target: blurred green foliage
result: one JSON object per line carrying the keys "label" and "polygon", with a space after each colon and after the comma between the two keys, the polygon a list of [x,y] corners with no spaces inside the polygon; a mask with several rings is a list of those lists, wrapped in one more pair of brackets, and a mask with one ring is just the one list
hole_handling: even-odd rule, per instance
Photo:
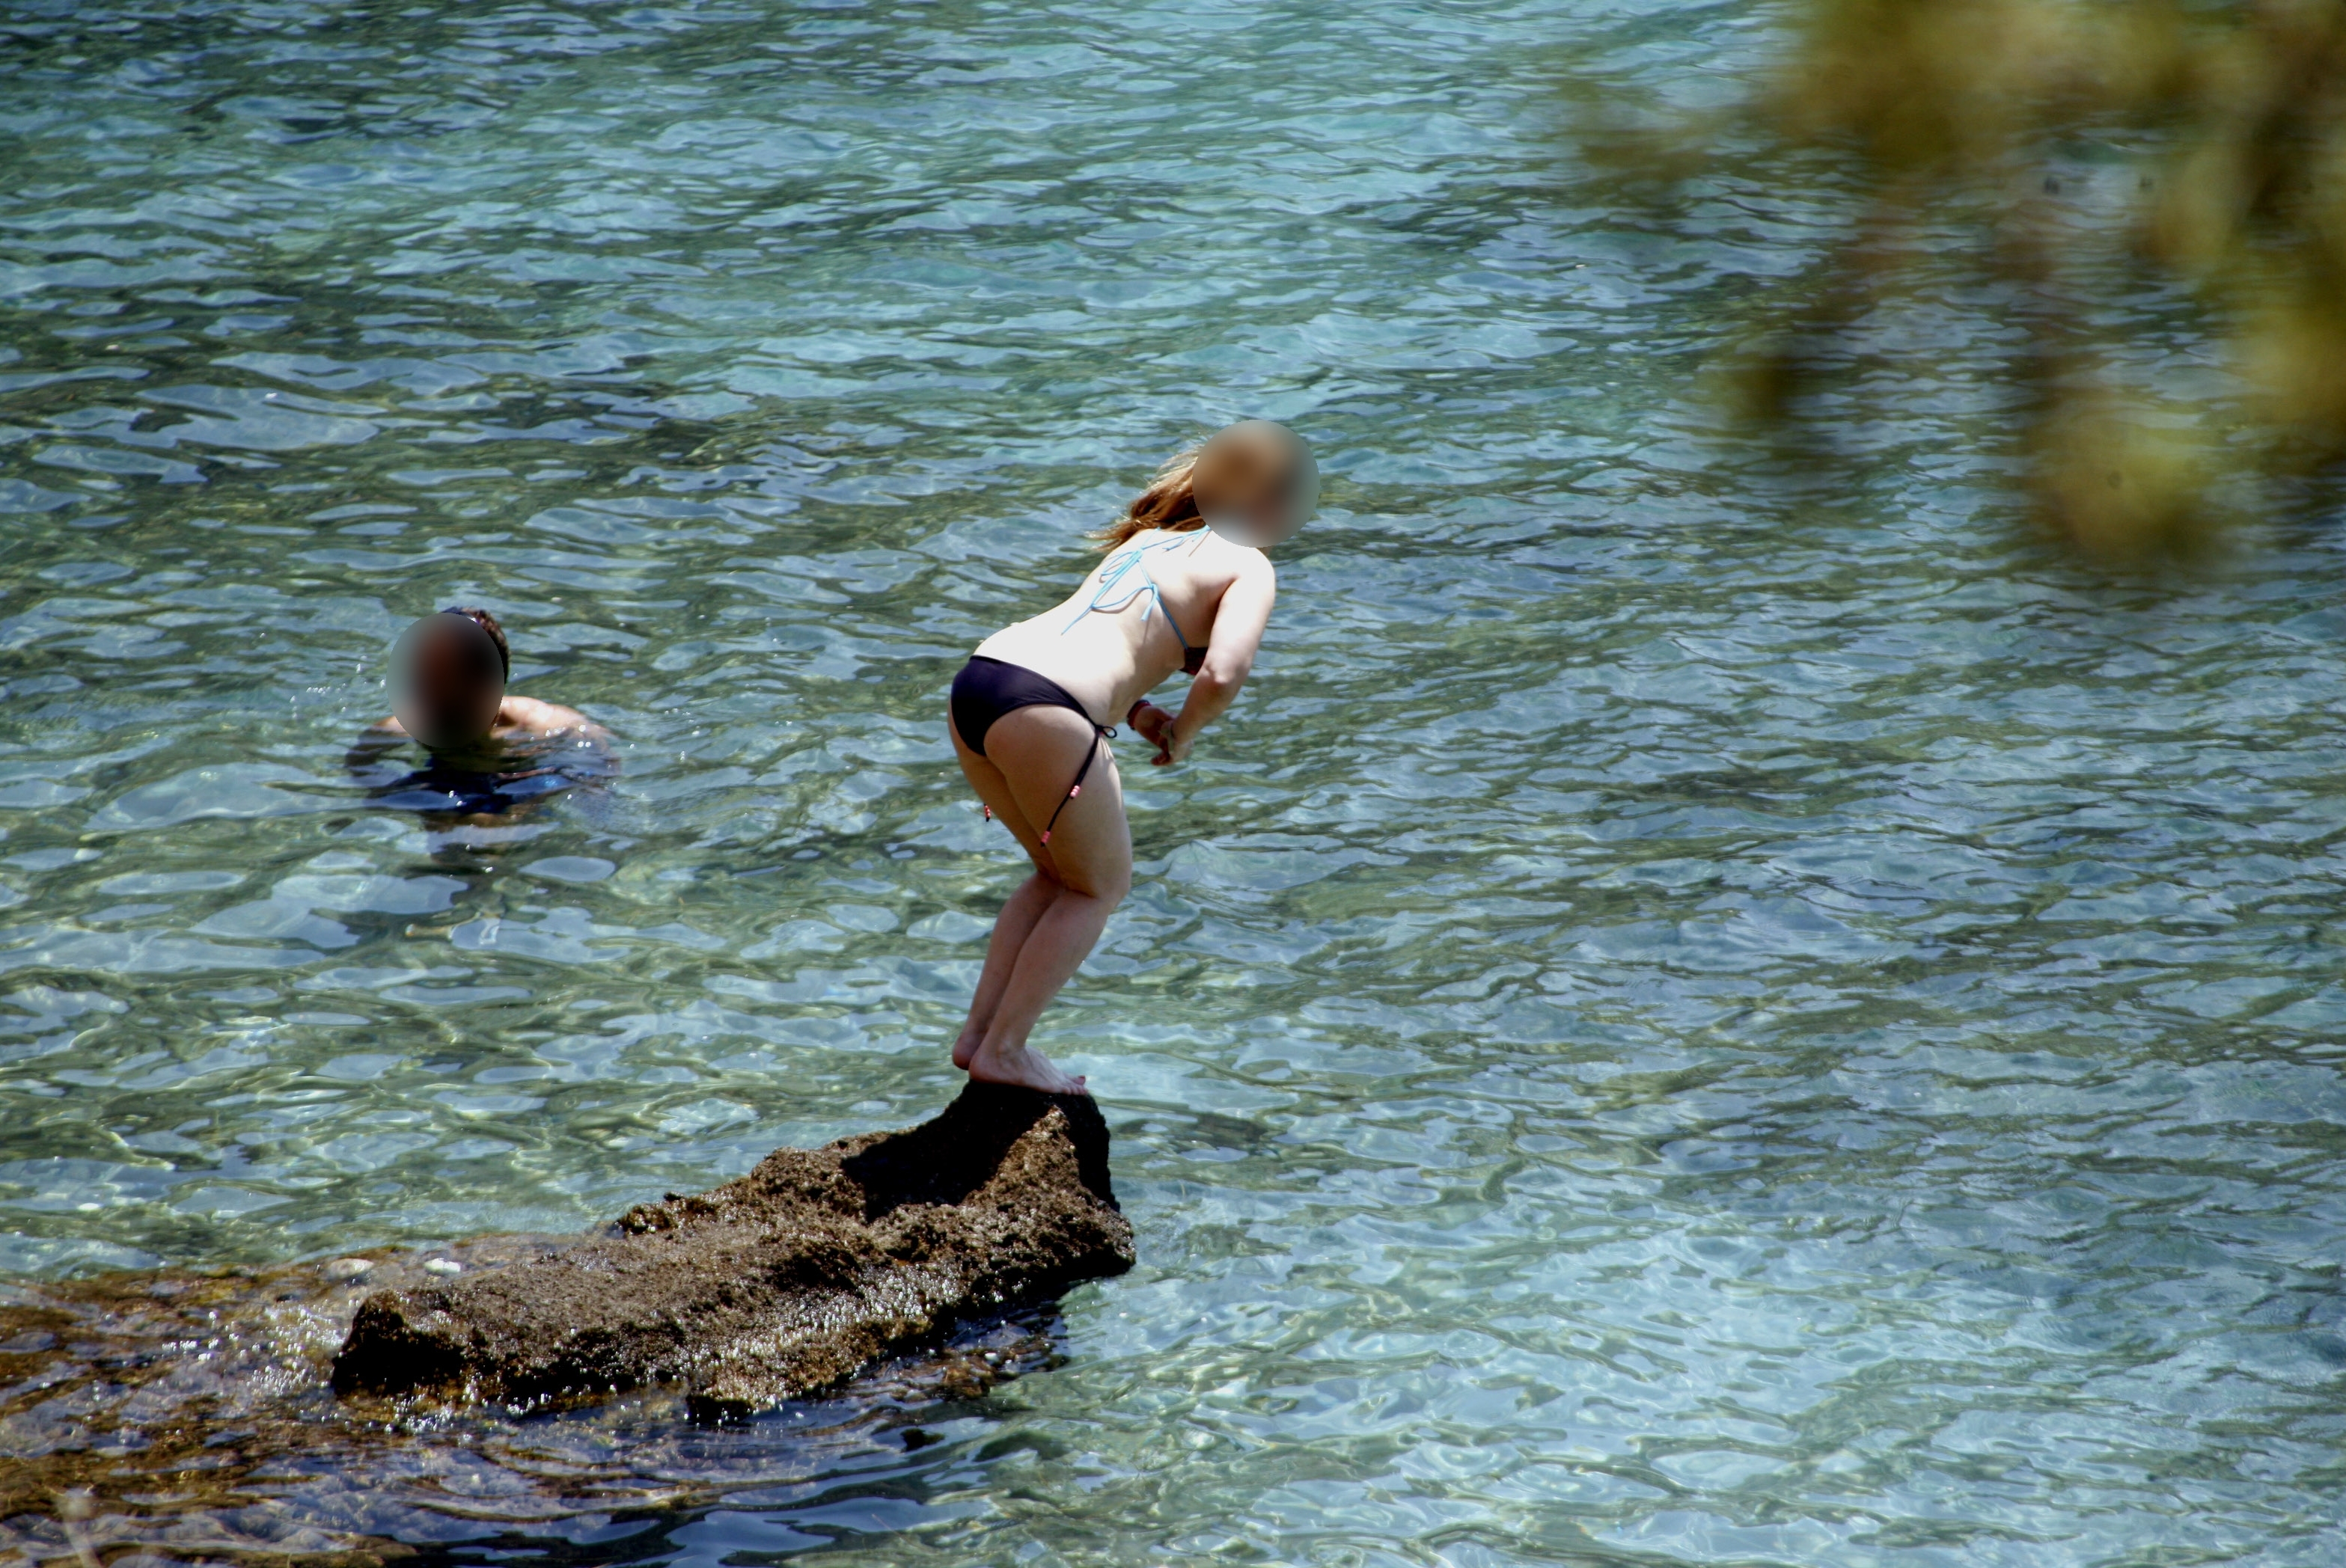
{"label": "blurred green foliage", "polygon": [[1927,289],[1942,301],[1954,266],[2016,347],[1999,361],[2028,490],[2049,525],[2090,551],[2115,555],[2192,554],[2216,540],[2245,478],[2319,472],[2346,454],[2346,0],[2184,4],[2181,0],[1788,0],[1780,49],[1722,123],[1719,117],[1611,141],[1647,169],[1691,176],[1706,152],[1738,140],[1801,168],[1804,195],[1829,189],[1838,233],[1795,287],[1770,291],[1762,328],[1734,378],[1746,411],[1782,427],[1798,425],[1811,397],[1849,364],[1854,344]]}

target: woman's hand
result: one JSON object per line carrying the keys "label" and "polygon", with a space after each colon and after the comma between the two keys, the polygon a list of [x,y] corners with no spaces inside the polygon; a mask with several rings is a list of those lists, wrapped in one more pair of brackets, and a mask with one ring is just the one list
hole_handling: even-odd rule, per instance
{"label": "woman's hand", "polygon": [[[1158,754],[1151,761],[1156,765],[1161,766],[1180,759],[1172,754],[1168,744],[1175,727],[1175,715],[1146,700],[1137,704],[1127,718],[1130,727],[1143,738],[1158,747]],[[1188,747],[1185,744],[1181,748],[1181,755],[1186,757]]]}

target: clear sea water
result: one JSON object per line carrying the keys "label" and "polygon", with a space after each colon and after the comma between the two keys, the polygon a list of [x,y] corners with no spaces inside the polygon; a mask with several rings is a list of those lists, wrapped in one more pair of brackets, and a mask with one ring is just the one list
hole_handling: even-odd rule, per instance
{"label": "clear sea water", "polygon": [[[1676,220],[1574,153],[1563,83],[1596,78],[1703,104],[1766,44],[1758,6],[1618,0],[1329,4],[4,0],[0,58],[0,1289],[23,1315],[69,1294],[500,1232],[563,1232],[743,1170],[767,1149],[922,1119],[956,1086],[944,1055],[1015,856],[960,784],[943,730],[944,688],[964,650],[1072,581],[1079,544],[1175,443],[1234,416],[1290,420],[1322,455],[1324,515],[1283,557],[1280,616],[1254,685],[1180,772],[1127,763],[1140,881],[1039,1041],[1098,1086],[1141,1267],[994,1332],[1024,1373],[974,1397],[875,1382],[737,1428],[694,1428],[658,1396],[576,1415],[358,1433],[289,1361],[174,1405],[215,1345],[167,1336],[128,1360],[33,1325],[0,1349],[0,1563],[438,1562],[956,1564],[2322,1564],[2346,1556],[2346,1373],[2341,558],[2328,533],[2280,531],[2198,580],[2111,582],[2035,544],[2014,515],[1978,384],[2000,334],[1955,287],[1905,321],[1910,358],[1838,393],[1855,478],[1729,438],[1699,372],[1819,242],[1821,206],[1728,159]],[[517,689],[583,707],[618,734],[620,774],[501,829],[445,827],[366,798],[343,763],[407,619],[454,601],[494,606],[513,633]],[[294,1306],[286,1341],[314,1359],[332,1326]]]}

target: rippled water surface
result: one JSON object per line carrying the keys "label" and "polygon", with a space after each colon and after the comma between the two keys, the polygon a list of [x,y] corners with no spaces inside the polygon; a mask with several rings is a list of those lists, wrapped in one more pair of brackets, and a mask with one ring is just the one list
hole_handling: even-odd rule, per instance
{"label": "rippled water surface", "polygon": [[[2334,1563],[2346,1547],[2341,1042],[2341,562],[2325,535],[2280,540],[2202,583],[2106,587],[2026,544],[1998,499],[1971,393],[1994,321],[1925,314],[1918,362],[1851,390],[1840,417],[1875,462],[1863,484],[1812,484],[1780,453],[1719,441],[1695,372],[1814,239],[1788,194],[1728,178],[1673,227],[1576,162],[1556,125],[1562,79],[1589,73],[1698,102],[1758,36],[1740,4],[454,4],[0,2],[0,1561],[265,1561],[339,1552],[613,1562],[1819,1564]],[[1098,523],[1176,441],[1247,413],[1291,421],[1323,455],[1324,515],[1282,558],[1281,610],[1254,685],[1178,773],[1127,763],[1139,886],[1039,1040],[1099,1086],[1142,1267],[994,1332],[1022,1375],[988,1390],[879,1381],[740,1428],[695,1429],[666,1404],[369,1437],[314,1395],[260,1409],[332,1335],[319,1306],[273,1304],[270,1344],[209,1349],[195,1316],[349,1251],[576,1228],[796,1144],[924,1117],[955,1085],[944,1055],[1015,857],[961,785],[942,728],[944,685],[976,639],[1065,591]],[[619,773],[498,829],[434,822],[370,796],[344,761],[406,619],[455,600],[494,606],[513,633],[518,690],[583,707],[618,736]],[[206,1437],[158,1390],[209,1376]]]}

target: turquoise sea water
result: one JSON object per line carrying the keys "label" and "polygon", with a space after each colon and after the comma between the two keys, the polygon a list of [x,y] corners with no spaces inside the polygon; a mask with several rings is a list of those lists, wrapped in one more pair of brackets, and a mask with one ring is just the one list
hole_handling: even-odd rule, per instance
{"label": "turquoise sea water", "polygon": [[[2202,582],[2111,586],[2027,543],[2000,496],[1975,388],[1998,329],[1954,290],[1904,320],[1910,361],[1845,388],[1834,413],[1871,466],[1849,482],[1719,434],[1696,372],[1817,239],[1794,194],[1728,175],[1668,225],[1575,158],[1558,83],[1594,76],[1696,103],[1763,43],[1744,4],[330,4],[5,0],[0,33],[0,1286],[20,1301],[107,1270],[204,1271],[593,1223],[645,1196],[737,1175],[769,1148],[921,1119],[955,1087],[944,1056],[1015,853],[965,795],[943,733],[944,688],[966,648],[1073,581],[1079,543],[1179,440],[1242,414],[1291,421],[1321,453],[1323,516],[1283,557],[1280,615],[1254,685],[1178,773],[1127,761],[1139,885],[1038,1041],[1098,1086],[1142,1266],[999,1331],[1024,1374],[979,1399],[865,1394],[702,1430],[656,1399],[572,1418],[454,1425],[362,1443],[311,1399],[297,1430],[206,1492],[114,1371],[61,1382],[32,1368],[55,1337],[1,1341],[0,1468],[51,1464],[96,1495],[76,1537],[25,1485],[0,1522],[0,1561],[254,1562],[402,1543],[434,1562],[996,1563],[2314,1564],[2346,1552],[2341,1027],[2341,557],[2326,535],[2277,537]],[[369,799],[343,762],[407,619],[454,600],[494,606],[513,633],[519,690],[584,707],[619,736],[619,776],[501,830],[444,829]]]}

